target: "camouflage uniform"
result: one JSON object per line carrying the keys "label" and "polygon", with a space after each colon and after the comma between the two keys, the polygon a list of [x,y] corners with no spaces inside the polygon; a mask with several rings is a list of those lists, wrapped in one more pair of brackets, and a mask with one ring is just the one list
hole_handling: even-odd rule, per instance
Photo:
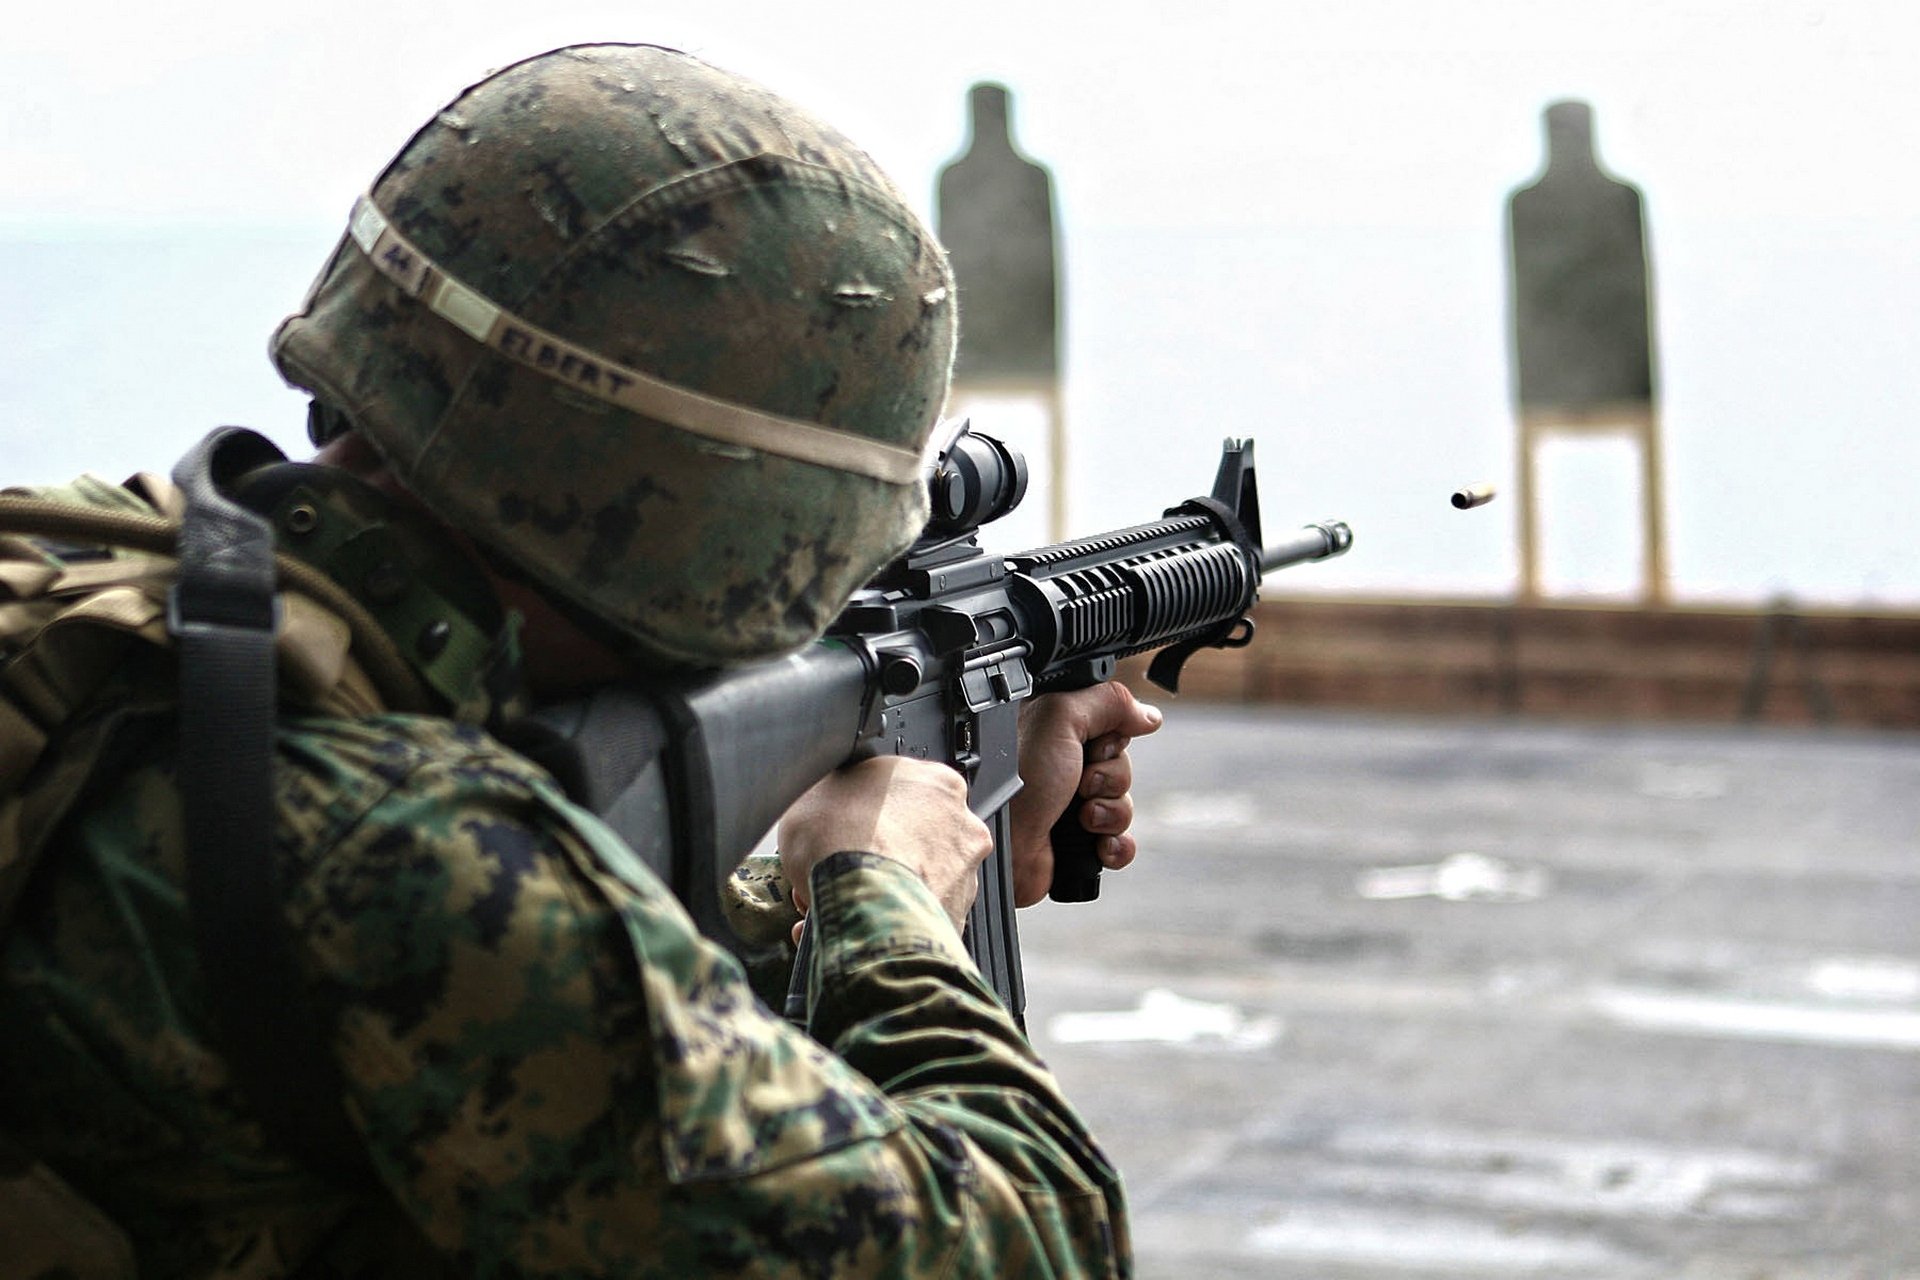
{"label": "camouflage uniform", "polygon": [[[133,722],[19,899],[0,964],[0,1128],[125,1226],[146,1276],[525,1275],[1105,1275],[1128,1269],[1118,1180],[1019,1033],[982,984],[938,903],[908,869],[854,849],[816,868],[812,1039],[769,1014],[634,853],[487,732],[488,700],[422,665],[443,715],[352,708],[279,720],[274,845],[296,957],[344,1077],[347,1106],[374,1168],[362,1185],[336,1186],[300,1165],[261,1126],[216,1043],[188,911],[171,716]],[[317,443],[348,422],[437,517],[660,660],[745,661],[806,643],[925,521],[922,453],[947,385],[956,321],[946,257],[876,167],[841,136],[760,88],[669,51],[603,44],[529,58],[472,87],[417,134],[356,204],[350,231],[272,350],[283,376],[316,395]],[[174,655],[158,647],[116,670],[103,699],[167,703]],[[419,657],[420,621],[397,617],[384,630]],[[334,571],[371,608],[381,591]]]}
{"label": "camouflage uniform", "polygon": [[[379,1185],[338,1188],[300,1167],[260,1129],[214,1044],[188,921],[170,718],[161,715],[126,733],[110,774],[70,819],[19,905],[0,964],[0,1125],[124,1226],[145,1276],[523,1275],[598,1276],[1108,1275],[1128,1270],[1125,1221],[1118,1181],[1034,1052],[986,990],[931,892],[903,865],[853,850],[832,857],[814,873],[817,958],[810,1039],[756,1003],[732,957],[701,939],[672,895],[600,821],[570,803],[547,776],[464,717],[388,714],[368,717],[284,716],[278,731],[276,851],[300,964],[330,1036]],[[115,698],[169,681],[171,656],[158,650],[116,675]]]}

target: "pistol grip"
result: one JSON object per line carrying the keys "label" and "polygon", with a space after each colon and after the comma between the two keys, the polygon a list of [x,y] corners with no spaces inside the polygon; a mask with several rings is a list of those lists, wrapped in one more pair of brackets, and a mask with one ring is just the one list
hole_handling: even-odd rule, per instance
{"label": "pistol grip", "polygon": [[1048,896],[1056,902],[1086,902],[1098,899],[1102,866],[1095,852],[1098,836],[1086,830],[1080,821],[1080,812],[1087,800],[1076,794],[1049,831],[1055,862]]}

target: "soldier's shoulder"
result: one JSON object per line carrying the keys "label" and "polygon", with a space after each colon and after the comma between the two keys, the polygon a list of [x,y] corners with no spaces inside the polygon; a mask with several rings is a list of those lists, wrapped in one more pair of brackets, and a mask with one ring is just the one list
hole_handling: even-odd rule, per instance
{"label": "soldier's shoulder", "polygon": [[302,771],[335,775],[344,782],[363,777],[388,785],[400,784],[429,766],[488,771],[529,784],[546,776],[542,770],[477,726],[437,716],[401,712],[352,718],[317,715],[285,715],[279,723],[279,750],[282,758]]}
{"label": "soldier's shoulder", "polygon": [[366,822],[448,825],[475,811],[526,812],[530,823],[549,823],[557,790],[543,770],[477,727],[437,717],[398,713],[351,719],[316,716],[288,716],[279,724],[276,775],[282,821],[296,846],[311,850],[326,849]]}

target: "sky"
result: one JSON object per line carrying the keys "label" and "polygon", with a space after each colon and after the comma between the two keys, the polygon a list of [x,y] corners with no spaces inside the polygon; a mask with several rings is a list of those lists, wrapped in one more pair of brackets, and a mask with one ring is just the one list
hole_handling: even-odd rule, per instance
{"label": "sky", "polygon": [[[321,263],[355,195],[422,121],[487,69],[564,42],[658,40],[758,78],[843,127],[927,209],[939,167],[962,148],[966,86],[982,78],[1012,86],[1019,145],[1052,169],[1063,235],[1070,529],[1077,534],[1136,521],[1206,488],[1222,436],[1257,438],[1267,520],[1347,518],[1358,538],[1345,561],[1287,572],[1270,589],[1484,597],[1510,592],[1517,568],[1502,225],[1506,195],[1539,171],[1543,106],[1565,97],[1592,103],[1602,162],[1645,192],[1654,275],[1673,585],[1683,601],[1754,602],[1785,593],[1814,604],[1902,608],[1920,606],[1920,523],[1911,478],[1920,468],[1920,377],[1907,350],[1920,283],[1920,112],[1911,55],[1920,21],[1879,0],[1612,0],[1592,4],[1370,0],[1307,4],[971,3],[942,10],[896,3],[650,5],[635,3],[185,3],[137,7],[86,0],[13,15],[0,39],[0,466],[13,476],[165,466],[207,426],[246,421],[297,448],[300,407],[261,358],[267,336]],[[1567,596],[1624,598],[1638,587],[1636,460],[1623,442],[1557,443],[1544,460],[1543,524],[1548,586]],[[1030,406],[986,406],[1037,460],[1045,444]],[[1492,506],[1457,514],[1445,502],[1452,489],[1485,480],[1507,489]],[[1006,527],[1007,549],[1041,539],[1037,500]]]}

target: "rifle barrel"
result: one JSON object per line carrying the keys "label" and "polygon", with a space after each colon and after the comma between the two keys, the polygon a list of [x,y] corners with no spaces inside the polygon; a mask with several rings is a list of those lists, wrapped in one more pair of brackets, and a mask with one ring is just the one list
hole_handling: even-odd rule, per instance
{"label": "rifle barrel", "polygon": [[1262,575],[1297,563],[1330,558],[1345,553],[1352,545],[1353,535],[1348,525],[1342,521],[1331,520],[1305,526],[1284,541],[1262,548],[1260,567]]}

